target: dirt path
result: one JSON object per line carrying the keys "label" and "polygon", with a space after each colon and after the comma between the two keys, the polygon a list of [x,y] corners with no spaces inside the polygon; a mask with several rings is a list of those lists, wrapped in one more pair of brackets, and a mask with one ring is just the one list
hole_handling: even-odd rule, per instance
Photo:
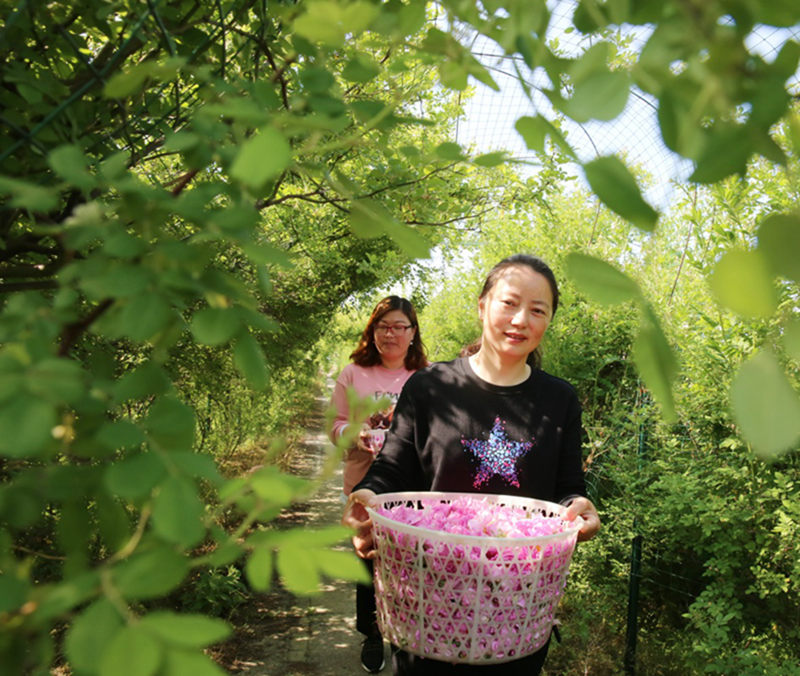
{"label": "dirt path", "polygon": [[[267,593],[254,595],[231,619],[236,631],[235,637],[216,650],[215,659],[232,674],[251,676],[336,676],[365,673],[360,665],[360,635],[355,629],[355,588],[353,583],[326,579],[325,587],[317,596],[298,598],[281,589],[274,589]],[[280,526],[315,528],[339,523],[343,506],[341,500],[342,473],[340,468],[335,474],[309,502],[296,505],[279,519]],[[312,424],[307,437],[289,471],[308,478],[317,477],[321,471],[328,441],[323,433],[321,417]],[[351,550],[350,541],[343,541],[339,548]],[[321,407],[328,403],[320,399]]]}

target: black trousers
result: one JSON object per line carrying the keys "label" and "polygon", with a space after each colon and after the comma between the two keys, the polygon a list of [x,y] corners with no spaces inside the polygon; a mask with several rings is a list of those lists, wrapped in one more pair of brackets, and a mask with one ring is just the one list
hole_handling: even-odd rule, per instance
{"label": "black trousers", "polygon": [[538,651],[526,657],[508,662],[492,665],[453,664],[436,660],[422,658],[411,654],[392,646],[392,663],[394,676],[487,676],[491,675],[506,676],[538,676],[544,664],[549,647],[550,640]]}
{"label": "black trousers", "polygon": [[368,636],[373,634],[378,631],[377,624],[375,593],[373,579],[374,564],[372,560],[368,560],[362,559],[368,571],[370,578],[370,584],[365,584],[357,583],[356,592],[356,628],[363,635]]}

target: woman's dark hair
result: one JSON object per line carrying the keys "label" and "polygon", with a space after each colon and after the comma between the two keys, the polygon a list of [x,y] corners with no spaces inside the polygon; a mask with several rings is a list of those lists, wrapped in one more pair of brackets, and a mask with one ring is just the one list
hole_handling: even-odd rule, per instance
{"label": "woman's dark hair", "polygon": [[[545,277],[550,287],[552,295],[552,312],[551,319],[555,316],[559,300],[559,291],[557,282],[554,274],[550,267],[539,257],[527,254],[515,254],[502,260],[494,266],[487,276],[478,300],[484,299],[492,290],[500,278],[508,269],[518,267],[527,267]],[[482,343],[482,336],[461,350],[460,356],[465,357],[471,356],[479,351]],[[542,359],[539,346],[527,357],[527,363],[533,368],[540,368]]]}
{"label": "woman's dark hair", "polygon": [[388,296],[380,301],[376,305],[364,330],[358,345],[349,358],[357,365],[367,367],[381,364],[381,357],[375,344],[374,333],[375,325],[389,312],[398,310],[405,314],[412,327],[416,328],[416,333],[405,357],[405,367],[409,370],[418,370],[428,365],[427,352],[422,339],[416,312],[412,304],[407,299],[396,296]]}

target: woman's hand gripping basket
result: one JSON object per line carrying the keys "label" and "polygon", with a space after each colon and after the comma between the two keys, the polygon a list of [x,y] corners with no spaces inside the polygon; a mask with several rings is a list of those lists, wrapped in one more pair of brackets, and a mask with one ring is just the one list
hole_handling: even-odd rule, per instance
{"label": "woman's hand gripping basket", "polygon": [[518,497],[481,494],[420,492],[378,494],[378,506],[370,511],[377,554],[375,561],[375,586],[379,625],[384,637],[403,650],[427,658],[456,663],[483,664],[500,663],[524,657],[540,649],[548,640],[582,520],[567,522],[562,518],[567,509],[554,503]]}

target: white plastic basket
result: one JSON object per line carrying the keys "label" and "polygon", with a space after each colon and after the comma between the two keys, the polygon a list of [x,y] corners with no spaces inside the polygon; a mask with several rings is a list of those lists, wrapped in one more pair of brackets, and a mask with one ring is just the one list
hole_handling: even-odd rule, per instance
{"label": "white plastic basket", "polygon": [[[378,624],[384,637],[403,650],[427,658],[454,663],[489,664],[511,661],[534,653],[547,642],[553,625],[555,612],[566,582],[568,569],[582,521],[579,517],[562,532],[546,536],[519,538],[469,536],[435,531],[394,521],[369,508],[377,554],[374,567]],[[567,508],[554,503],[526,498],[486,494],[426,492],[378,494],[379,507],[391,508],[401,504],[419,509],[425,505],[450,502],[461,497],[478,498],[495,504],[520,507],[533,514],[562,517]]]}

